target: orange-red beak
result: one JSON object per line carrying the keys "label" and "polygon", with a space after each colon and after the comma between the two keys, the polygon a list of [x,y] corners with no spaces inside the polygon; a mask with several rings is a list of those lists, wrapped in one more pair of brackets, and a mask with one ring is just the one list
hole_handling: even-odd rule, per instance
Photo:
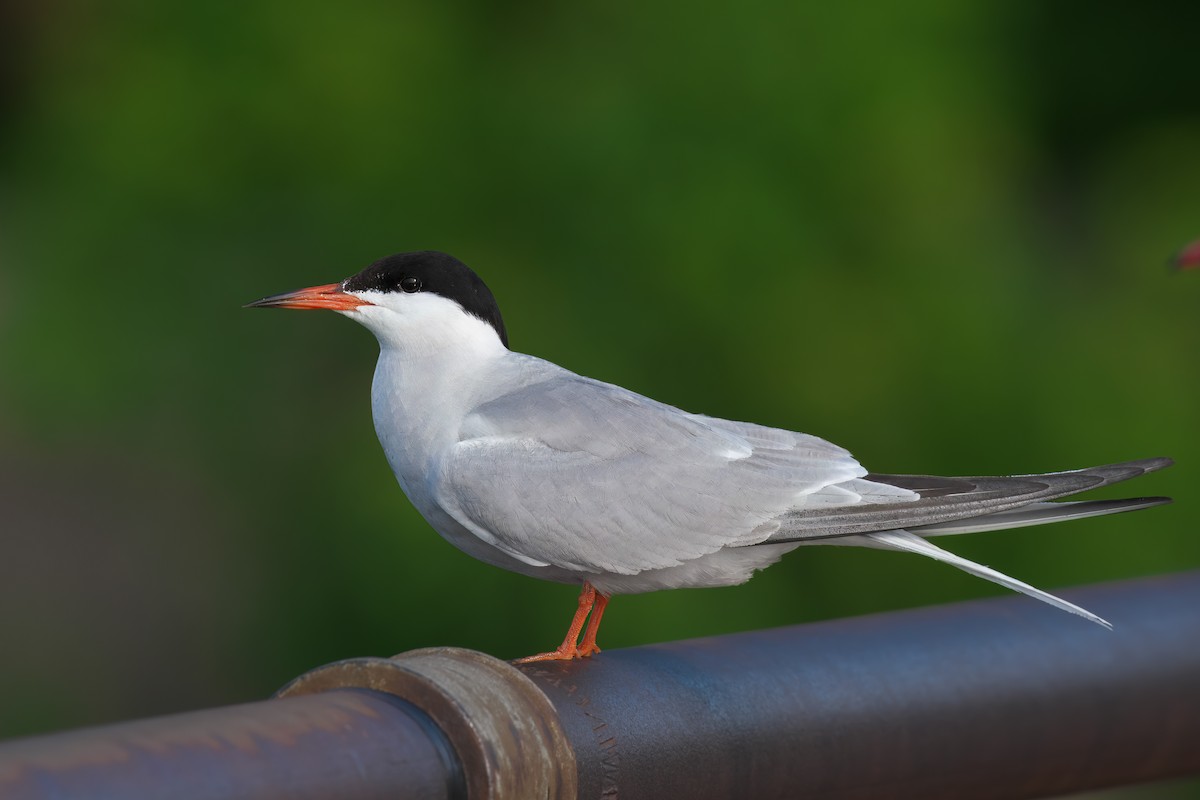
{"label": "orange-red beak", "polygon": [[267,297],[247,304],[245,307],[269,307],[308,310],[327,310],[344,311],[353,310],[361,306],[372,304],[342,290],[340,284],[336,283],[307,288]]}

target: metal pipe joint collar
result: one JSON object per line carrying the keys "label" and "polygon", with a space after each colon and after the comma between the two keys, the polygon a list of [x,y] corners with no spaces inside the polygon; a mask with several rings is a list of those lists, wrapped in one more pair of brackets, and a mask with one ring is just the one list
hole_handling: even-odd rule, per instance
{"label": "metal pipe joint collar", "polygon": [[296,678],[277,693],[280,698],[343,689],[367,689],[391,694],[420,710],[444,734],[457,759],[466,795],[471,800],[526,800],[576,797],[577,781],[576,757],[553,705],[531,679],[509,663],[470,649],[439,647],[414,650],[389,658],[355,658],[321,666]]}

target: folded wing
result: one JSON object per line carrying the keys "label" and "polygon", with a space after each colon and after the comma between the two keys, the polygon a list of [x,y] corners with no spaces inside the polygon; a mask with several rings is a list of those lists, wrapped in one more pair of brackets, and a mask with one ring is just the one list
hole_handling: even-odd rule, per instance
{"label": "folded wing", "polygon": [[[629,574],[677,565],[724,548],[762,542],[778,529],[780,514],[832,492],[840,503],[861,502],[861,495],[841,487],[867,473],[845,450],[815,437],[690,414],[611,385],[567,373],[514,391],[478,407],[467,420],[459,441],[439,466],[436,495],[444,510],[482,539],[525,562],[587,572]],[[917,497],[907,488],[883,487],[892,499]]]}

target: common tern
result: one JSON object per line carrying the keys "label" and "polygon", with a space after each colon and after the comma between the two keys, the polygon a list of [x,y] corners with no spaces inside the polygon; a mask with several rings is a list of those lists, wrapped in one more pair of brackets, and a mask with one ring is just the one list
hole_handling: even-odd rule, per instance
{"label": "common tern", "polygon": [[431,526],[457,548],[489,564],[545,580],[582,585],[576,612],[561,646],[521,661],[573,659],[598,653],[597,632],[610,595],[684,587],[739,585],[795,548],[814,544],[862,546],[915,553],[934,558],[1102,625],[1110,624],[1088,611],[1009,576],[948,552],[927,540],[933,536],[1013,528],[1145,508],[1169,502],[1161,497],[1073,502],[1050,501],[1170,466],[1170,458],[1155,458],[1066,472],[1004,477],[947,477],[869,473],[843,448],[811,435],[686,412],[615,385],[584,377],[540,358],[511,351],[499,308],[490,290],[470,268],[445,253],[426,251],[389,255],[343,281],[267,297],[248,306],[334,310],[366,326],[381,344],[371,394],[376,435],[403,491]]}

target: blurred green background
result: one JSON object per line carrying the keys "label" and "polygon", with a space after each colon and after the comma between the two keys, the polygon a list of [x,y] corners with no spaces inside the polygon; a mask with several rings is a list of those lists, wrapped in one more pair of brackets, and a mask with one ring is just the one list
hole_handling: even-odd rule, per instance
{"label": "blurred green background", "polygon": [[[1180,465],[1113,494],[1173,494],[1182,502],[1146,513],[948,541],[948,547],[1048,589],[1200,566],[1199,507],[1187,492],[1200,460],[1200,274],[1168,272],[1165,258],[1200,231],[1200,71],[1190,44],[1200,7],[1179,1],[1144,7],[1027,0],[887,4],[449,3],[87,3],[6,4],[0,24],[0,399],[0,737],[260,698],[308,668],[340,658],[451,644],[513,657],[556,645],[574,608],[574,589],[503,573],[458,553],[424,524],[399,491],[374,438],[368,399],[376,346],[369,333],[334,315],[245,311],[240,304],[276,292],[342,279],[389,252],[433,247],[474,265],[500,299],[514,347],[694,411],[809,431],[847,446],[874,471],[974,474],[1045,471],[1169,453]],[[743,587],[618,598],[606,619],[602,645],[617,647],[1000,594],[1001,589],[918,557],[836,548],[802,550]]]}

